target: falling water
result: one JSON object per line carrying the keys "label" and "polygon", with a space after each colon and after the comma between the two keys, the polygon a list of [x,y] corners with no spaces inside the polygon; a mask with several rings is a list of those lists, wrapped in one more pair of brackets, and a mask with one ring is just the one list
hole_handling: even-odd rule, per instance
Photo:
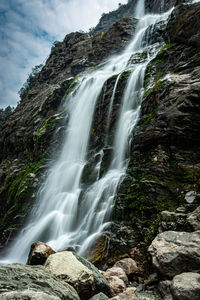
{"label": "falling water", "polygon": [[[143,41],[147,28],[159,21],[167,19],[169,12],[162,15],[144,15],[144,0],[139,0],[136,10],[136,17],[140,18],[136,31],[135,36],[129,45],[122,53],[111,58],[97,70],[81,76],[76,90],[67,97],[66,102],[68,108],[69,120],[62,149],[58,159],[49,170],[47,178],[39,192],[37,206],[29,218],[27,226],[23,229],[6,257],[6,262],[25,261],[32,242],[39,240],[46,242],[56,250],[69,245],[75,246],[80,254],[84,254],[85,251],[105,228],[109,224],[115,195],[118,187],[125,175],[128,163],[128,151],[132,132],[138,120],[140,113],[140,107],[143,94],[143,83],[146,66],[159,50],[158,45],[143,45]],[[98,174],[96,181],[89,186],[86,190],[82,190],[81,180],[84,168],[87,163],[87,153],[90,134],[96,104],[106,81],[114,75],[117,76],[108,114],[110,119],[118,82],[122,73],[127,70],[131,71],[121,102],[121,106],[113,144],[113,152],[107,172],[101,178],[100,174],[101,164],[104,154],[104,147],[98,154],[99,158],[95,168]],[[147,59],[140,63],[132,64],[132,57],[144,51],[148,52]]]}

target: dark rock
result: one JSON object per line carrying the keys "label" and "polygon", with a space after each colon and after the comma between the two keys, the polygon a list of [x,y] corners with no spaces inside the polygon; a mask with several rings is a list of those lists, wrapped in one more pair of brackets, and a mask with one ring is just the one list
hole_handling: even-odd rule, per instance
{"label": "dark rock", "polygon": [[36,242],[31,245],[31,247],[30,252],[28,258],[27,264],[30,265],[43,265],[48,257],[52,254],[56,253],[55,252],[51,247],[46,244],[42,242]]}
{"label": "dark rock", "polygon": [[0,298],[9,300],[14,299],[28,299],[32,300],[41,299],[57,300],[61,299],[66,300],[80,300],[79,296],[73,288],[68,284],[58,280],[47,271],[44,267],[40,266],[30,266],[19,264],[11,264],[11,265],[0,267]]}
{"label": "dark rock", "polygon": [[195,4],[190,5],[192,4],[179,5],[175,8],[171,15],[167,28],[167,30],[169,34],[169,38],[170,42],[182,43],[198,47],[200,46],[200,34],[199,30],[200,24],[200,3],[193,3]]}
{"label": "dark rock", "polygon": [[190,273],[183,273],[174,277],[172,283],[171,288],[171,292],[173,296],[173,299],[178,300],[196,300],[200,299],[200,274],[194,273],[188,272]]}
{"label": "dark rock", "polygon": [[173,300],[171,293],[171,290],[170,289],[172,281],[168,280],[164,280],[166,281],[160,281],[158,287],[160,293],[163,298],[161,299],[166,300]]}
{"label": "dark rock", "polygon": [[200,268],[200,251],[199,247],[200,239],[200,230],[193,233],[168,231],[160,234],[156,237],[149,248],[149,253],[151,254],[152,258],[153,265],[160,275],[164,278],[172,278],[177,275],[183,272],[187,272],[198,271]]}
{"label": "dark rock", "polygon": [[146,0],[145,3],[145,7],[147,12],[154,13],[162,13],[169,10],[171,8],[175,5],[177,0],[164,0],[166,1],[158,0],[153,1],[149,0]]}
{"label": "dark rock", "polygon": [[200,230],[200,205],[196,210],[189,214],[187,218],[187,222],[192,230],[195,231]]}

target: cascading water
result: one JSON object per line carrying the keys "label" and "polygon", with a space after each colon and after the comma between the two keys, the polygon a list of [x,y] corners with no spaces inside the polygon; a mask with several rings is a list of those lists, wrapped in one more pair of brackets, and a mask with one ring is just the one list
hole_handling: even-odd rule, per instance
{"label": "cascading water", "polygon": [[[39,240],[46,242],[56,250],[69,245],[76,246],[80,254],[84,254],[86,250],[109,223],[114,199],[118,186],[125,175],[128,162],[127,152],[129,147],[132,132],[138,120],[140,112],[140,106],[143,94],[143,83],[145,70],[147,65],[160,49],[158,45],[146,45],[143,41],[147,28],[159,21],[167,19],[169,12],[162,15],[144,15],[144,0],[139,0],[136,10],[136,17],[140,18],[134,38],[124,52],[111,58],[102,66],[98,70],[82,75],[76,89],[67,97],[66,102],[68,109],[69,119],[62,151],[57,160],[49,170],[47,178],[39,192],[37,206],[28,220],[28,224],[21,232],[5,259],[6,262],[25,261],[32,242]],[[96,165],[97,174],[96,181],[89,186],[86,190],[82,190],[81,181],[83,170],[87,162],[87,152],[92,122],[96,104],[105,82],[114,75],[118,75],[116,81],[109,109],[107,124],[109,129],[109,123],[118,82],[122,73],[127,70],[131,71],[123,96],[113,144],[113,153],[108,170],[104,175],[100,177],[101,164],[104,153],[104,148],[98,154],[100,158]],[[143,52],[147,53],[147,58],[139,63],[132,63],[132,57]]]}

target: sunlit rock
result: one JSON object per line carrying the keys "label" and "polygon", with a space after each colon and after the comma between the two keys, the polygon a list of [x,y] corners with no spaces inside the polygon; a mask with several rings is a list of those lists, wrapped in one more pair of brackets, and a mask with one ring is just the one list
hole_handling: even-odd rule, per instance
{"label": "sunlit rock", "polygon": [[71,285],[75,288],[79,295],[81,299],[87,299],[93,295],[99,292],[103,292],[107,294],[109,292],[109,288],[108,284],[106,280],[103,276],[91,263],[72,252],[63,251],[65,252],[59,252],[48,257],[48,258],[45,264],[45,268],[58,278]]}

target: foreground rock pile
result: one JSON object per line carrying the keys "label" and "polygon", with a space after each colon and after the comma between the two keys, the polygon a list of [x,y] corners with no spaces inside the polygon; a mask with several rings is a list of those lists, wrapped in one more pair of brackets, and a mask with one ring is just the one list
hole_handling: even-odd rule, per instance
{"label": "foreground rock pile", "polygon": [[[151,244],[148,250],[151,256],[154,272],[147,278],[144,273],[142,279],[141,274],[141,266],[138,260],[138,253],[134,251],[135,260],[129,257],[124,258],[118,261],[111,267],[103,271],[97,269],[94,265],[84,258],[76,254],[72,248],[68,248],[57,253],[47,245],[41,242],[34,243],[31,247],[27,263],[29,265],[17,264],[11,264],[7,266],[0,267],[0,299],[9,300],[15,299],[20,300],[24,299],[33,300],[43,299],[56,300],[62,299],[71,300],[152,300],[162,299],[167,300],[200,300],[200,230],[198,230],[200,225],[199,214],[200,206],[197,209],[184,215],[185,223],[184,226],[190,230],[195,229],[191,232],[177,231],[164,231],[157,235]],[[184,211],[184,206],[177,209],[178,213],[173,213],[173,222],[179,222],[180,215],[179,211]],[[166,221],[171,212],[166,211],[161,212],[161,225],[162,223],[162,217]]]}

